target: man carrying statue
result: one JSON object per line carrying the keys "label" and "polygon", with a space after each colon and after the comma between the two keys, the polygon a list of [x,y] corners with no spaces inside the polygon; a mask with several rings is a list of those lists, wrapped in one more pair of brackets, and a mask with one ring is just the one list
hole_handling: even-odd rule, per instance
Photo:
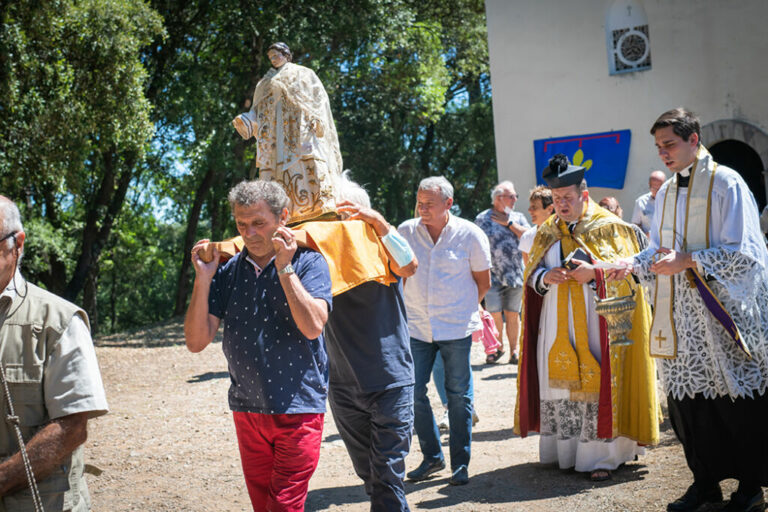
{"label": "man carrying statue", "polygon": [[[541,463],[557,463],[561,469],[571,468],[586,473],[593,482],[611,478],[610,472],[643,452],[641,445],[656,445],[659,435],[659,410],[656,393],[655,366],[648,354],[648,333],[651,313],[643,290],[629,279],[607,286],[601,264],[634,255],[642,249],[633,227],[599,206],[590,198],[584,178],[585,168],[571,165],[564,154],[552,158],[543,175],[552,192],[555,213],[540,226],[535,237],[524,276],[521,349],[518,378],[518,397],[515,413],[515,433],[524,437],[533,432],[540,432],[539,450]],[[595,298],[631,296],[637,302],[631,313],[632,327],[627,336],[633,342],[628,346],[611,345],[606,320],[598,316]]]}
{"label": "man carrying statue", "polygon": [[244,139],[257,138],[256,166],[259,170],[259,179],[280,182],[290,199],[290,223],[294,224],[335,213],[335,184],[343,167],[336,130],[327,94],[317,75],[309,68],[292,63],[292,53],[285,43],[278,42],[269,47],[267,54],[273,66],[257,84],[249,111],[237,116],[233,121],[233,125]]}
{"label": "man carrying statue", "polygon": [[[654,298],[654,315],[650,343],[651,355],[660,358],[661,375],[668,398],[670,421],[682,445],[695,481],[682,496],[668,505],[667,511],[694,511],[705,503],[723,500],[719,482],[730,477],[739,481],[738,489],[722,511],[761,511],[766,507],[761,486],[768,486],[768,438],[765,432],[768,414],[768,254],[760,228],[758,212],[754,197],[737,171],[717,164],[700,141],[700,120],[689,110],[678,108],[662,113],[650,130],[663,163],[674,173],[658,190],[648,248],[627,262],[628,268],[648,284]],[[609,278],[623,278],[626,272],[615,271]]]}

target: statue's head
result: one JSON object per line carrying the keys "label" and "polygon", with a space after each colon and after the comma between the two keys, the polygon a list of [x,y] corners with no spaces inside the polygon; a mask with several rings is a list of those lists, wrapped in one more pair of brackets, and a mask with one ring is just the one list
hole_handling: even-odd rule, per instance
{"label": "statue's head", "polygon": [[267,55],[274,68],[280,68],[287,62],[292,62],[292,54],[288,46],[282,42],[278,42],[273,44],[268,48]]}

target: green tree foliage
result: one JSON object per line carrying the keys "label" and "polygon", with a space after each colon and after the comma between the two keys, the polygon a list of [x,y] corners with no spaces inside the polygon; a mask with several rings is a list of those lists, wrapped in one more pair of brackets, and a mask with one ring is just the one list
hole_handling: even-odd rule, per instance
{"label": "green tree foliage", "polygon": [[174,297],[178,264],[178,243],[183,230],[183,225],[176,223],[158,222],[149,204],[135,197],[129,200],[131,204],[120,217],[108,244],[103,251],[99,266],[98,309],[98,319],[104,331],[112,331],[129,326],[140,326],[161,321],[169,318],[169,307]]}
{"label": "green tree foliage", "polygon": [[192,277],[189,254],[195,239],[235,236],[225,195],[233,184],[254,175],[254,141],[242,141],[230,124],[234,116],[248,109],[256,82],[270,69],[265,49],[276,40],[290,44],[296,62],[314,69],[326,86],[332,105],[346,168],[368,189],[375,205],[394,223],[412,216],[418,180],[442,173],[455,185],[457,206],[468,219],[488,204],[487,192],[496,179],[484,7],[482,0],[433,1],[395,0],[303,0],[260,2],[249,0],[47,0],[0,1],[0,192],[21,202],[28,234],[25,275],[53,290],[82,302],[101,329],[114,330],[160,320],[184,311]]}
{"label": "green tree foliage", "polygon": [[[27,272],[31,278],[72,299],[78,296],[88,281],[95,284],[101,250],[109,240],[114,222],[121,211],[130,184],[142,171],[142,159],[154,129],[149,114],[151,106],[144,95],[145,69],[139,59],[139,51],[163,30],[161,18],[144,3],[112,0],[52,1],[16,2],[3,5],[0,38],[0,64],[3,90],[0,94],[0,129],[4,135],[0,149],[0,182],[3,192],[24,204],[30,239],[38,237],[57,244],[62,238],[80,240],[73,252],[47,250],[48,266],[41,260]],[[83,297],[89,311],[94,312],[95,288]]]}
{"label": "green tree foliage", "polygon": [[380,40],[374,40],[351,56],[346,65],[354,72],[338,75],[340,93],[332,97],[346,167],[351,169],[356,180],[366,185],[376,205],[394,222],[413,216],[416,186],[423,177],[444,174],[455,187],[457,207],[465,217],[472,217],[488,203],[486,194],[496,177],[484,6],[483,2],[465,0],[458,2],[409,2],[407,29]]}

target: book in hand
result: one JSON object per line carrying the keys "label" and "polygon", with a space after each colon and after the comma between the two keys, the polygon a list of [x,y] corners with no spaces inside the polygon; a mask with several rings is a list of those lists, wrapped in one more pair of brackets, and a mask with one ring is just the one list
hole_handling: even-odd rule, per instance
{"label": "book in hand", "polygon": [[581,248],[577,248],[564,258],[563,262],[563,266],[569,270],[575,270],[579,265],[573,262],[576,260],[582,261],[590,264],[592,260],[589,255]]}

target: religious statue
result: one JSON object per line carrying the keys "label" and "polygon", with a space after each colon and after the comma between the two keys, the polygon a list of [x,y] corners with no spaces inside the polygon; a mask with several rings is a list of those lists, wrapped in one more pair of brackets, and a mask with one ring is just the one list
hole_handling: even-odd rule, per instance
{"label": "religious statue", "polygon": [[267,54],[273,66],[257,84],[249,111],[237,116],[233,121],[234,127],[245,140],[255,136],[257,143],[256,165],[259,169],[259,179],[276,181],[282,184],[291,201],[290,224],[331,216],[335,218],[336,181],[342,170],[342,163],[337,134],[327,94],[317,75],[309,68],[292,63],[292,54],[286,44],[278,42],[270,46]]}

